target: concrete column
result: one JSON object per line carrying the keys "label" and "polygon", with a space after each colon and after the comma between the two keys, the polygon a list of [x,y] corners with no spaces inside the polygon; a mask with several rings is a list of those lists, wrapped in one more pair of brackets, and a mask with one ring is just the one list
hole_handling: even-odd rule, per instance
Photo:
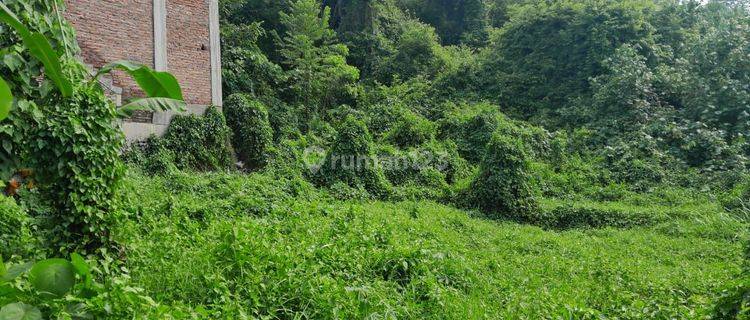
{"label": "concrete column", "polygon": [[153,0],[154,30],[154,69],[158,71],[167,71],[168,67],[167,61],[167,22],[166,17],[167,13],[166,6],[166,0]]}
{"label": "concrete column", "polygon": [[209,20],[210,42],[211,70],[211,82],[212,104],[216,106],[222,106],[222,85],[221,62],[221,51],[219,17],[218,0],[208,0],[209,4]]}

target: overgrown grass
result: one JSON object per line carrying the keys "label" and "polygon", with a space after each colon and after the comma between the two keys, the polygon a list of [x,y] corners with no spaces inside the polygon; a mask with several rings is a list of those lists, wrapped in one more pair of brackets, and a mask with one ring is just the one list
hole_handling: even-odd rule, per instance
{"label": "overgrown grass", "polygon": [[720,211],[718,206],[688,201],[681,205],[632,205],[627,200],[617,203],[572,203],[568,201],[544,200],[542,209],[566,206],[605,209],[601,212],[625,212],[655,219],[623,228],[588,226],[544,229],[534,226],[477,219],[474,214],[431,202],[386,202],[340,201],[300,180],[283,180],[263,175],[201,174],[178,173],[154,179],[131,174],[127,181],[136,191],[128,194],[125,209],[132,217],[115,228],[117,240],[124,246],[125,265],[135,283],[160,303],[187,306],[202,318],[334,318],[349,319],[372,318],[504,319],[577,318],[671,319],[700,318],[709,315],[724,284],[741,272],[744,223]]}

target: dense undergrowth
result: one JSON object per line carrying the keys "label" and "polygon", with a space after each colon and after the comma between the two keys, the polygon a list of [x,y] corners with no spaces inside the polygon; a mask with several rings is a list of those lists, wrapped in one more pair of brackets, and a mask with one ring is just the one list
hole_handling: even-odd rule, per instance
{"label": "dense undergrowth", "polygon": [[[199,174],[174,170],[151,178],[133,166],[126,177],[119,222],[111,227],[121,261],[106,260],[100,272],[119,273],[104,301],[90,301],[88,306],[106,316],[105,305],[118,311],[112,315],[136,315],[143,318],[256,318],[519,318],[565,318],[594,319],[602,316],[638,319],[700,318],[712,315],[724,289],[742,269],[746,222],[737,215],[726,213],[719,203],[691,192],[667,189],[650,195],[632,194],[615,201],[542,199],[536,226],[479,219],[481,212],[462,211],[431,201],[386,202],[366,200],[336,200],[332,190],[320,189],[300,178],[280,178],[272,174],[208,173]],[[27,213],[36,210],[23,201],[21,207],[4,203],[2,210],[12,210],[25,227],[12,233],[27,238],[26,228],[35,229],[37,224]]]}
{"label": "dense undergrowth", "polygon": [[[124,264],[134,282],[159,303],[183,306],[206,317],[339,318],[545,318],[570,317],[589,320],[602,316],[628,318],[698,318],[709,315],[724,284],[741,270],[745,223],[723,211],[717,203],[667,192],[673,200],[660,195],[628,197],[616,202],[544,200],[541,211],[570,213],[537,218],[542,228],[508,222],[499,224],[475,218],[477,213],[461,211],[430,201],[385,202],[357,201],[336,201],[328,191],[316,189],[307,182],[258,174],[247,176],[235,174],[193,174],[177,172],[166,176],[150,178],[133,173],[125,180],[140,191],[128,193],[125,209],[132,216],[117,226],[116,237],[128,258]],[[561,221],[561,217],[573,217],[573,221]]]}
{"label": "dense undergrowth", "polygon": [[[0,123],[2,174],[12,177],[0,201],[0,319],[20,310],[39,318],[259,319],[558,319],[746,319],[750,313],[747,246],[750,200],[748,124],[750,16],[744,3],[651,1],[515,1],[469,0],[452,2],[427,0],[319,1],[221,0],[226,105],[199,115],[176,115],[165,135],[134,143],[117,156],[124,139],[115,126],[119,113],[72,55],[77,52],[71,29],[60,18],[61,1],[17,0],[7,2],[31,28],[48,37],[75,85],[71,98],[55,91],[49,73],[14,32],[1,33],[2,75],[17,94],[9,118]],[[58,295],[46,295],[33,266],[49,264],[56,257]]]}

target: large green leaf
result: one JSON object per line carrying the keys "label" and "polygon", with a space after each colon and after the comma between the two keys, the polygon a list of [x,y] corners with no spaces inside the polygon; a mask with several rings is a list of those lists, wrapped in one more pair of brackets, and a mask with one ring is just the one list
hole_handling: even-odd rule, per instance
{"label": "large green leaf", "polygon": [[13,280],[25,273],[31,268],[33,264],[31,263],[25,263],[21,264],[18,264],[12,265],[8,268],[6,273],[3,276],[1,280],[4,281],[8,282]]}
{"label": "large green leaf", "polygon": [[91,272],[89,267],[83,257],[76,253],[72,253],[71,256],[71,262],[77,274],[83,278],[84,282],[87,287],[91,285],[92,281],[93,281]]}
{"label": "large green leaf", "polygon": [[74,254],[71,254],[71,262],[77,274],[83,277],[87,277],[91,275],[90,273],[90,269],[88,265],[83,257],[76,253],[72,253]]}
{"label": "large green leaf", "polygon": [[17,303],[9,304],[0,309],[0,320],[41,320],[42,316],[41,311],[36,307],[19,302]]}
{"label": "large green leaf", "polygon": [[44,71],[46,76],[51,79],[62,93],[64,97],[70,97],[73,93],[73,88],[71,83],[63,73],[59,58],[52,48],[51,45],[45,36],[39,33],[33,33],[29,42],[30,43],[25,43],[32,55],[41,61],[45,67]]}
{"label": "large green leaf", "polygon": [[170,111],[185,111],[187,106],[184,101],[167,98],[142,98],[144,99],[139,99],[125,105],[118,109],[124,116],[131,116],[134,111],[139,110],[145,110],[157,112]]}
{"label": "large green leaf", "polygon": [[6,5],[0,2],[0,20],[6,23],[16,30],[22,38],[31,38],[31,33],[29,30]]}
{"label": "large green leaf", "polygon": [[13,98],[12,94],[8,85],[1,77],[0,80],[0,121],[4,120],[8,115],[12,106]]}
{"label": "large green leaf", "polygon": [[72,289],[75,283],[75,268],[69,261],[62,259],[50,259],[36,263],[29,272],[29,279],[36,290],[42,293],[48,293],[58,297],[63,297]]}
{"label": "large green leaf", "polygon": [[5,4],[0,3],[0,21],[4,22],[12,27],[19,35],[32,56],[41,61],[44,66],[45,74],[58,88],[65,97],[70,97],[74,91],[71,82],[67,79],[63,73],[61,64],[59,58],[46,37],[40,33],[32,33]]}
{"label": "large green leaf", "polygon": [[103,74],[111,72],[113,70],[118,69],[127,72],[136,82],[143,91],[151,98],[168,98],[178,100],[184,100],[183,94],[177,79],[171,74],[167,72],[157,72],[141,64],[130,61],[121,60],[108,64],[101,68],[95,78]]}

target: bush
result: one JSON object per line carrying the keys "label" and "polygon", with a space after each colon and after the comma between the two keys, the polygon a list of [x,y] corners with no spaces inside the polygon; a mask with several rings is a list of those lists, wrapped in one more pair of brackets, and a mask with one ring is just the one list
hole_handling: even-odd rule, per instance
{"label": "bush", "polygon": [[737,184],[735,187],[720,198],[722,204],[726,210],[734,212],[739,212],[743,211],[747,212],[750,211],[750,178],[746,178],[744,182]]}
{"label": "bush", "polygon": [[264,171],[272,174],[278,178],[304,178],[310,181],[318,181],[320,168],[326,156],[327,150],[312,142],[305,137],[295,140],[282,140],[277,145],[270,149],[269,163]]}
{"label": "bush", "polygon": [[460,135],[457,140],[461,156],[473,163],[480,163],[487,149],[487,145],[490,141],[497,127],[497,118],[495,113],[483,112],[469,119],[461,127]]}
{"label": "bush", "polygon": [[530,173],[531,164],[526,153],[525,148],[520,140],[495,133],[488,145],[485,156],[481,164],[479,173],[474,179],[466,193],[472,207],[479,208],[491,218],[514,218],[529,215],[538,209],[538,204]]}
{"label": "bush", "polygon": [[230,96],[224,105],[223,111],[226,118],[227,124],[231,129],[233,133],[232,138],[232,144],[239,160],[243,162],[247,170],[254,171],[260,169],[266,165],[268,158],[269,149],[272,145],[273,131],[269,122],[268,112],[266,108],[262,103],[241,94],[235,94]]}
{"label": "bush", "polygon": [[610,227],[623,228],[652,225],[662,218],[650,212],[645,212],[637,210],[629,210],[612,206],[570,204],[566,204],[548,209],[538,211],[538,214],[527,216],[522,218],[522,222],[534,224],[544,228],[562,230],[577,228],[597,228]]}
{"label": "bush", "polygon": [[175,164],[179,169],[192,169],[202,171],[223,170],[231,168],[234,163],[230,141],[232,131],[227,127],[224,115],[214,106],[208,108],[203,116],[189,115],[178,115],[173,118],[170,125],[161,142],[165,149],[172,151],[176,155]]}
{"label": "bush", "polygon": [[0,257],[7,258],[15,254],[21,254],[26,252],[25,247],[29,245],[29,240],[30,236],[28,223],[30,218],[16,203],[12,198],[7,197],[0,195]]}
{"label": "bush", "polygon": [[115,124],[117,118],[115,107],[99,89],[84,86],[76,89],[74,96],[68,99],[39,106],[41,113],[48,115],[35,120],[35,133],[26,137],[30,156],[28,163],[34,170],[34,177],[38,182],[42,195],[49,200],[56,209],[52,217],[55,221],[55,238],[52,242],[63,246],[98,246],[110,241],[108,219],[114,218],[109,216],[114,210],[118,188],[124,172],[124,167],[119,156],[124,140],[123,134]]}
{"label": "bush", "polygon": [[164,175],[176,170],[175,161],[176,163],[176,157],[175,153],[170,150],[163,148],[158,148],[156,152],[147,158],[143,164],[143,170],[147,173],[153,175]]}
{"label": "bush", "polygon": [[416,200],[435,200],[437,201],[445,199],[450,187],[446,182],[446,178],[444,174],[435,168],[427,168],[419,171],[413,181],[395,187],[389,200],[393,201]]}
{"label": "bush", "polygon": [[354,188],[362,187],[377,196],[384,196],[388,194],[389,187],[382,171],[374,164],[375,156],[372,146],[372,138],[364,122],[356,119],[352,116],[348,116],[338,130],[338,135],[332,148],[328,151],[318,176],[318,180],[324,185],[330,186],[337,182],[343,182]]}
{"label": "bush", "polygon": [[329,192],[331,196],[338,200],[345,201],[353,200],[357,200],[361,201],[370,199],[371,197],[368,191],[362,188],[356,188],[352,187],[347,184],[340,182],[336,182],[329,188]]}
{"label": "bush", "polygon": [[368,128],[375,137],[379,138],[387,135],[387,133],[395,129],[398,124],[402,111],[406,108],[400,103],[396,101],[397,105],[383,103],[370,106],[368,106],[367,113],[367,124]]}
{"label": "bush", "polygon": [[725,285],[726,289],[721,293],[717,303],[713,311],[712,319],[733,320],[741,320],[750,319],[750,277],[746,274],[742,274],[739,279],[732,281],[731,285]]}
{"label": "bush", "polygon": [[574,197],[581,194],[589,195],[591,190],[597,190],[593,193],[597,193],[602,188],[608,185],[609,176],[607,171],[601,169],[597,160],[585,159],[578,155],[574,155],[558,162],[545,163],[537,161],[533,162],[532,167],[533,174],[535,181],[544,196],[551,197]]}
{"label": "bush", "polygon": [[32,51],[10,27],[3,22],[0,46],[4,62],[0,68],[0,76],[8,82],[15,95],[15,105],[9,117],[0,124],[0,180],[5,180],[21,168],[32,168],[34,180],[44,198],[52,202],[56,209],[52,216],[56,226],[54,244],[62,246],[76,245],[92,247],[109,241],[109,230],[105,221],[114,210],[115,196],[124,171],[119,155],[124,141],[118,122],[117,110],[96,85],[88,85],[90,73],[82,63],[68,57],[75,56],[79,49],[76,43],[73,29],[48,2],[36,0],[11,0],[2,2],[18,16],[23,25],[49,39],[56,53],[67,52],[71,54],[60,57],[63,75],[72,83],[73,94],[65,98],[56,90],[41,61],[31,56]]}
{"label": "bush", "polygon": [[[458,155],[455,144],[433,142],[408,151],[403,151],[387,146],[382,147],[378,152],[379,162],[383,168],[386,178],[394,185],[402,185],[412,183],[421,183],[425,174],[429,176],[434,176],[437,172],[441,177],[442,182],[438,184],[429,183],[428,186],[442,185],[446,183],[450,184],[469,175],[468,163]],[[431,170],[431,174],[426,172]]]}
{"label": "bush", "polygon": [[386,140],[402,148],[416,147],[428,142],[433,139],[436,133],[436,128],[434,124],[428,120],[412,112],[405,111],[401,114],[398,122],[395,126],[389,133]]}
{"label": "bush", "polygon": [[549,158],[552,150],[550,143],[552,136],[549,132],[540,127],[533,126],[523,122],[513,120],[498,111],[500,107],[488,104],[479,104],[471,106],[465,106],[470,111],[459,111],[449,115],[440,121],[438,138],[445,139],[450,139],[456,142],[461,156],[474,165],[482,161],[486,147],[495,132],[503,135],[516,137],[522,141],[526,153],[533,158]]}
{"label": "bush", "polygon": [[750,319],[750,245],[746,244],[744,257],[743,270],[735,279],[725,286],[725,290],[720,294],[714,307],[712,319],[741,320],[745,320]]}

